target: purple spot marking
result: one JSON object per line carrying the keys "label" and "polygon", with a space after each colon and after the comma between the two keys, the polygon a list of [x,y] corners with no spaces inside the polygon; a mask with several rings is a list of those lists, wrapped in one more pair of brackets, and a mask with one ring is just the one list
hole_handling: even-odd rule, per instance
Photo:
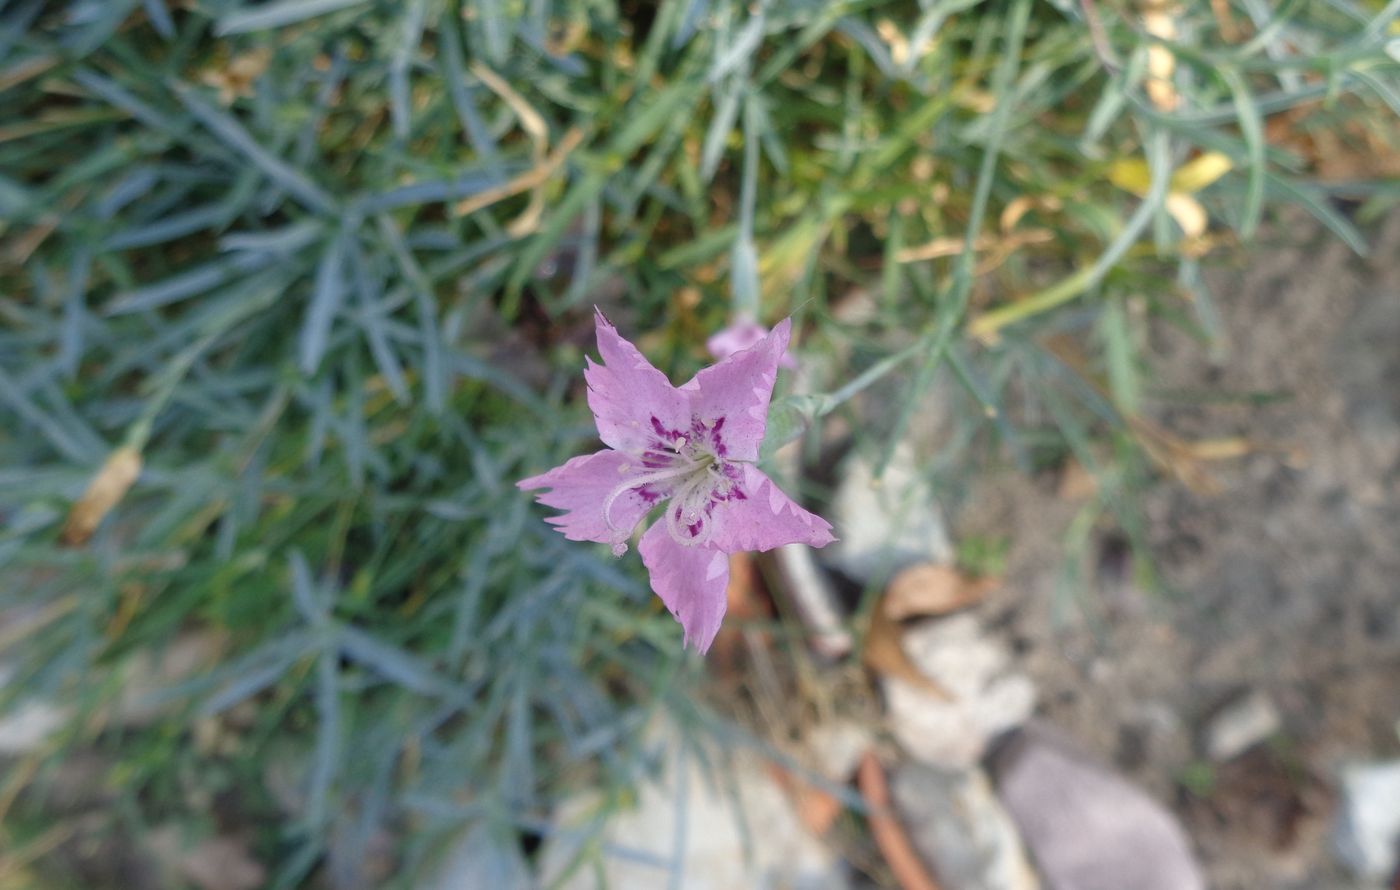
{"label": "purple spot marking", "polygon": [[720,435],[720,431],[725,423],[725,416],[720,416],[715,421],[710,431],[712,444],[716,455],[722,457],[726,455],[727,449]]}
{"label": "purple spot marking", "polygon": [[655,415],[649,418],[653,429],[660,438],[666,442],[673,442],[682,436],[678,431],[670,430],[665,427]]}

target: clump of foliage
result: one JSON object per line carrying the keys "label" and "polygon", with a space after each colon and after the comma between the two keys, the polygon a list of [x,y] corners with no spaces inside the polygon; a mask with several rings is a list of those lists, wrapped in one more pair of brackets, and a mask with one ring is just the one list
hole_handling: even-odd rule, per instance
{"label": "clump of foliage", "polygon": [[[1007,454],[1028,469],[1072,452],[1099,477],[1099,500],[1135,537],[1131,491],[1168,448],[1138,421],[1150,393],[1139,348],[1148,317],[1166,319],[1218,347],[1220,333],[1201,269],[1288,208],[1302,208],[1358,251],[1366,249],[1356,221],[1393,203],[1397,190],[1368,165],[1394,151],[1400,98],[1393,2],[1192,0],[1166,5],[1114,0],[520,2],[443,0],[0,0],[0,603],[10,702],[39,696],[70,710],[64,730],[20,762],[0,795],[6,849],[43,846],[42,782],[70,750],[101,751],[113,832],[184,818],[212,832],[227,815],[258,826],[257,852],[283,887],[315,877],[351,886],[385,831],[396,837],[393,870],[410,876],[436,840],[474,820],[545,831],[551,802],[582,784],[621,790],[645,767],[635,736],[654,709],[686,702],[678,632],[641,583],[638,565],[561,541],[511,483],[580,451],[592,436],[577,374],[596,302],[679,378],[703,360],[702,340],[738,311],[771,320],[797,311],[816,375],[813,392],[775,407],[777,433],[795,435],[852,406],[878,381],[901,394],[860,442],[884,462],[938,375],[955,380],[957,436],[928,472],[965,471],[975,453]],[[199,669],[163,678],[162,655],[198,638]],[[1358,158],[1354,170],[1319,169],[1323,152]],[[107,488],[80,502],[96,475]]]}

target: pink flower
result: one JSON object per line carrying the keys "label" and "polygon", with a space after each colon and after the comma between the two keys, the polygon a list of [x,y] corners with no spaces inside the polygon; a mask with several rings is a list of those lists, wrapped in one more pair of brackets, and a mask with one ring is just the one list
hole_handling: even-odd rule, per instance
{"label": "pink flower", "polygon": [[794,503],[755,464],[766,427],[768,409],[778,365],[790,337],[790,320],[784,320],[767,337],[703,370],[678,389],[598,312],[595,325],[602,364],[587,362],[588,401],[606,449],[574,458],[548,472],[516,483],[521,489],[550,489],[536,497],[540,503],[566,511],[549,519],[568,539],[612,544],[614,555],[622,555],[634,530],[656,506],[664,504],[664,512],[641,537],[639,550],[655,591],[684,628],[686,643],[706,652],[719,629],[725,609],[730,552],[770,549],[799,541],[818,548],[834,540],[828,523]]}
{"label": "pink flower", "polygon": [[[706,342],[707,350],[717,359],[724,359],[735,353],[756,345],[768,335],[768,329],[744,313],[729,325],[712,335]],[[795,369],[798,363],[784,351],[777,362],[780,367]]]}

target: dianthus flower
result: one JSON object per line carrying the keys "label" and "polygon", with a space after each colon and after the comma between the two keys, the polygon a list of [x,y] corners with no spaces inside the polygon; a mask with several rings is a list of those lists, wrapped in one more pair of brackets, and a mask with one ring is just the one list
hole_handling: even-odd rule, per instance
{"label": "dianthus flower", "polygon": [[536,497],[539,503],[565,511],[548,519],[570,540],[608,543],[620,557],[634,531],[658,506],[663,511],[642,536],[638,548],[655,592],[684,628],[685,643],[704,653],[711,645],[724,615],[731,552],[764,551],[798,541],[818,548],[834,540],[829,524],[792,501],[755,465],[766,428],[768,410],[778,366],[790,338],[790,320],[782,321],[763,339],[698,372],[689,382],[677,388],[599,313],[595,320],[601,364],[586,360],[587,399],[605,450],[572,459],[546,473],[516,483],[522,489],[549,489]]}
{"label": "dianthus flower", "polygon": [[[747,314],[742,314],[730,324],[713,335],[706,341],[706,348],[715,359],[722,360],[737,352],[755,345],[764,339],[769,333],[768,329]],[[798,365],[785,351],[778,360],[779,367],[795,369]]]}

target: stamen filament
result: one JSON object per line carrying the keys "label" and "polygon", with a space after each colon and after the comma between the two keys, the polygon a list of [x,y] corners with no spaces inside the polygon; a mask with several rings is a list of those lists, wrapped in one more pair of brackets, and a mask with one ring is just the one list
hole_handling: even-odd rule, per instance
{"label": "stamen filament", "polygon": [[603,509],[603,517],[608,528],[613,531],[622,531],[611,521],[611,511],[618,498],[627,491],[651,484],[668,481],[692,475],[713,465],[713,456],[705,455],[698,460],[685,460],[681,465],[674,465],[670,468],[640,475],[626,480],[613,489],[604,500]]}

